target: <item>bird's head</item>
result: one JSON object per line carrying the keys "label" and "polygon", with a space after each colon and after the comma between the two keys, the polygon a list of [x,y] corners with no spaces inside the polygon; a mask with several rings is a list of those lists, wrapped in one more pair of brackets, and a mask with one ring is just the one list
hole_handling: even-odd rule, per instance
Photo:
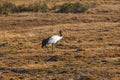
{"label": "bird's head", "polygon": [[61,29],[60,28],[59,33],[62,33],[64,31]]}
{"label": "bird's head", "polygon": [[60,36],[62,36],[63,30],[61,30],[63,29],[59,30]]}

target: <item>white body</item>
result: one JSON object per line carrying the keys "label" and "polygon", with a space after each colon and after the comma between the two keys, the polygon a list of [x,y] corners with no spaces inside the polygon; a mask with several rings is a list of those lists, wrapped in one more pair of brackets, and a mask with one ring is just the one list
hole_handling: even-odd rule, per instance
{"label": "white body", "polygon": [[48,44],[54,44],[58,41],[62,39],[62,36],[60,36],[54,35],[50,37],[48,41]]}

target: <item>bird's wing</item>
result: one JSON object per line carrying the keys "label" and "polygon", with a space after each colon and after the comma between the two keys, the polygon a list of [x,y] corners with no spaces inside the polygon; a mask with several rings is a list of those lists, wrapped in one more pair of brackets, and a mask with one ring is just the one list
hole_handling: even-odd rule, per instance
{"label": "bird's wing", "polygon": [[55,35],[53,37],[52,35],[49,39],[48,43],[50,44],[55,43],[61,39],[62,39],[62,37]]}

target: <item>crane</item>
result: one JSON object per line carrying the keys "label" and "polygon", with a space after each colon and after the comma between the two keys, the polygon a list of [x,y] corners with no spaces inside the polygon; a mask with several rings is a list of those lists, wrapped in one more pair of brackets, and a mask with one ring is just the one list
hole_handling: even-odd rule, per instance
{"label": "crane", "polygon": [[53,47],[55,43],[56,43],[63,38],[62,32],[64,31],[60,30],[59,31],[59,35],[60,33],[59,37],[58,35],[49,36],[48,38],[42,40],[42,45],[41,46],[42,48],[46,47],[48,51],[47,45],[52,44],[52,53],[53,51]]}

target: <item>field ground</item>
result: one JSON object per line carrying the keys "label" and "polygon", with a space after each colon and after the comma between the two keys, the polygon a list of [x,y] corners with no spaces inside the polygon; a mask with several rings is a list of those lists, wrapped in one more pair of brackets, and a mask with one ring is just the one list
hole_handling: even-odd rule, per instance
{"label": "field ground", "polygon": [[[59,13],[50,13],[52,12],[44,13],[19,13],[9,14],[8,16],[0,15],[0,80],[120,80],[120,24],[120,1],[118,0],[109,0],[111,1],[105,0],[95,0],[93,1],[89,2],[85,1],[90,4],[90,9],[85,13],[75,14],[67,13],[69,14]],[[62,29],[64,30],[63,35],[63,39],[56,44],[54,53],[46,51],[46,50],[41,48],[41,43],[42,39],[54,34],[58,34],[58,29]],[[49,46],[49,50],[51,50],[51,46]],[[20,0],[15,0],[18,1]]]}

